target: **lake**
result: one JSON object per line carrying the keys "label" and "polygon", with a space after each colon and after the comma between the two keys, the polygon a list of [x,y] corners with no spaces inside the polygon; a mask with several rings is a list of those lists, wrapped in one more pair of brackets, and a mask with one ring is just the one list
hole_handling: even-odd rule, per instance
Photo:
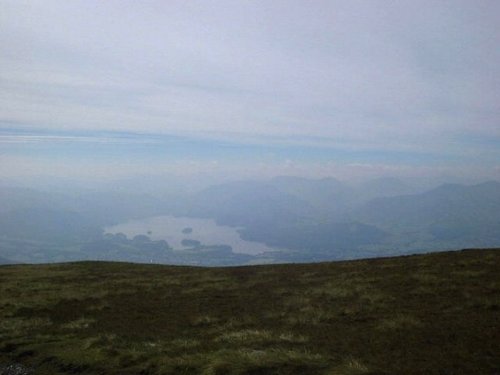
{"label": "lake", "polygon": [[[204,219],[168,216],[165,215],[146,218],[137,220],[133,220],[105,228],[106,233],[124,233],[129,238],[133,238],[135,235],[142,234],[148,235],[152,240],[166,240],[175,250],[188,248],[187,246],[183,246],[181,242],[185,239],[200,241],[204,245],[228,245],[232,247],[234,253],[241,253],[255,255],[268,251],[276,251],[277,249],[268,246],[262,243],[242,240],[239,235],[236,228],[218,225],[211,219]],[[182,233],[185,228],[192,228],[191,233]]]}

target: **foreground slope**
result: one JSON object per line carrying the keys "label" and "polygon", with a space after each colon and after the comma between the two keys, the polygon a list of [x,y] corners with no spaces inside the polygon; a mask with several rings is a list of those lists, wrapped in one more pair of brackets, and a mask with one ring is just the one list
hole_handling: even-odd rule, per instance
{"label": "foreground slope", "polygon": [[38,374],[390,374],[496,374],[500,372],[500,250],[469,250],[405,257],[332,263],[224,268],[195,268],[96,262],[35,266],[0,266],[0,367],[19,363]]}

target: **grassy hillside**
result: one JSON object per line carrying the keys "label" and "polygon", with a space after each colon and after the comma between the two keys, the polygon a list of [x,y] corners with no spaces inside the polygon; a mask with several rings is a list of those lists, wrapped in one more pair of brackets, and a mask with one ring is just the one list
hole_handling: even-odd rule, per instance
{"label": "grassy hillside", "polygon": [[11,364],[21,364],[39,374],[323,374],[498,374],[500,370],[500,250],[470,250],[406,257],[331,263],[223,268],[198,268],[91,262],[40,266],[21,265],[0,267],[0,367]]}

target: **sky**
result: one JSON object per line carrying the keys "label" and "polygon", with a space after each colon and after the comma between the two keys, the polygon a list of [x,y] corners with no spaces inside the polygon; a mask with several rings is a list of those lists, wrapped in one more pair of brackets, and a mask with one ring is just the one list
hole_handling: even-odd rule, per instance
{"label": "sky", "polygon": [[0,178],[51,177],[110,179],[145,174],[231,178],[282,175],[351,178],[385,176],[500,179],[500,2],[495,0],[383,1],[206,0],[202,1],[0,0]]}

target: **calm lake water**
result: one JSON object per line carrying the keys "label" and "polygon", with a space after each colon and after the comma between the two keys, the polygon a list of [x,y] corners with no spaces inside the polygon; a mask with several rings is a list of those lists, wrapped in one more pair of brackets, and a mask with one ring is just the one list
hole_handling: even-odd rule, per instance
{"label": "calm lake water", "polygon": [[[204,245],[227,245],[231,246],[234,252],[255,255],[263,252],[276,250],[262,243],[242,240],[235,228],[217,225],[214,220],[208,219],[199,219],[183,217],[165,216],[156,216],[143,219],[130,221],[105,228],[105,232],[114,233],[123,232],[129,239],[139,234],[146,234],[153,240],[166,240],[173,249],[182,249],[187,248],[180,243],[184,239],[188,239],[200,241]],[[192,228],[192,233],[183,233],[184,228]]]}

